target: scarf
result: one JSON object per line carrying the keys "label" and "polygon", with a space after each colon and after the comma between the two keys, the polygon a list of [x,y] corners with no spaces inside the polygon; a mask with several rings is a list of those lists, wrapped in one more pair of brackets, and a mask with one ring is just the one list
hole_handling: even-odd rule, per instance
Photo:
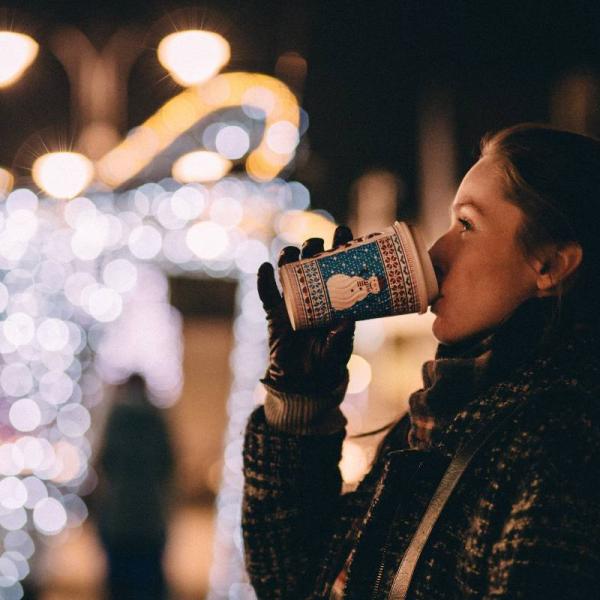
{"label": "scarf", "polygon": [[461,409],[472,399],[547,346],[554,339],[545,331],[554,305],[552,299],[535,298],[525,302],[507,319],[493,331],[483,333],[474,338],[452,345],[439,344],[434,360],[428,361],[422,367],[423,387],[412,394],[409,399],[410,428],[407,441],[412,449],[427,450],[439,442],[449,424]]}

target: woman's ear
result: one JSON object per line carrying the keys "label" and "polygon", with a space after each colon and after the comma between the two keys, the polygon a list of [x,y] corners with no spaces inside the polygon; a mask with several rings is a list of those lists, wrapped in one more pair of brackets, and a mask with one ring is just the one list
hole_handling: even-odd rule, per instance
{"label": "woman's ear", "polygon": [[537,297],[549,296],[556,295],[560,288],[577,269],[581,263],[583,256],[583,252],[579,243],[575,242],[570,242],[561,246],[556,246],[546,249],[543,260],[537,259],[536,263],[537,279],[536,277],[537,293]]}

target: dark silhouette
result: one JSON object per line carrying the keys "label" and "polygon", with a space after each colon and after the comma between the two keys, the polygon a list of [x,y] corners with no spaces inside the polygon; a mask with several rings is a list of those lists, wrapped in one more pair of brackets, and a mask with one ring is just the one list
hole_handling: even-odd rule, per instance
{"label": "dark silhouette", "polygon": [[102,446],[99,455],[99,485],[95,496],[94,507],[101,541],[107,556],[109,597],[113,600],[164,600],[167,596],[162,564],[167,528],[167,517],[171,486],[170,481],[174,463],[167,427],[162,412],[149,401],[144,379],[139,375],[132,375],[125,383],[118,387],[114,404],[108,417]]}

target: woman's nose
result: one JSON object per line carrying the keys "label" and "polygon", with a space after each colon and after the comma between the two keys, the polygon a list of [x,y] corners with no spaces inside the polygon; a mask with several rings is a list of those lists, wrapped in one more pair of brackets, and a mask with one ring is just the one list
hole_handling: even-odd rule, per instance
{"label": "woman's nose", "polygon": [[448,268],[449,253],[448,251],[447,234],[440,237],[432,246],[429,250],[429,254],[433,265],[436,277],[440,283]]}

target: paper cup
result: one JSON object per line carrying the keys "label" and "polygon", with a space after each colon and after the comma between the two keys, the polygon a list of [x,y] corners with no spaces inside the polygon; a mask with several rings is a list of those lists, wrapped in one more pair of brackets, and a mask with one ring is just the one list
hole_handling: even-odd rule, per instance
{"label": "paper cup", "polygon": [[438,294],[438,287],[432,264],[423,239],[415,227],[403,222],[395,222],[392,226],[378,233],[374,233],[351,241],[336,249],[321,253],[313,257],[284,265],[279,270],[285,303],[294,330],[326,326],[341,318],[360,320],[410,313],[424,313],[432,301]]}

